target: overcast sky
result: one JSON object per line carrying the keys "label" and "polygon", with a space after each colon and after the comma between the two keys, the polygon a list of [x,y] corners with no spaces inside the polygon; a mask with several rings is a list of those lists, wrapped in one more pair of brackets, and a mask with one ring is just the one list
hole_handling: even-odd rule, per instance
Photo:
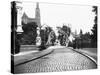
{"label": "overcast sky", "polygon": [[[91,32],[92,26],[93,28],[94,20],[94,16],[95,16],[93,12],[92,11],[92,6],[76,5],[60,4],[44,3],[39,3],[40,12],[41,18],[41,22],[42,26],[44,24],[46,24],[54,28],[55,30],[56,26],[62,26],[64,24],[68,25],[69,23],[72,31],[73,32],[75,32],[76,29],[78,34],[81,28],[83,31],[83,33],[87,32]],[[35,17],[35,13],[36,3],[34,2],[23,2],[23,12],[27,12],[26,13],[29,17],[33,18]]]}

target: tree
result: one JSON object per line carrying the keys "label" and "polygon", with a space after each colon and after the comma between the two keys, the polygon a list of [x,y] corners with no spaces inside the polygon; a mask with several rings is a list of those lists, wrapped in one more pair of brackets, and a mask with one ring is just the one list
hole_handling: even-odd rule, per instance
{"label": "tree", "polygon": [[[40,34],[42,42],[41,45],[46,45],[46,44],[49,39],[48,37],[49,37],[51,31],[53,31],[53,29],[52,28],[48,26],[49,27],[45,27],[45,29],[41,29]],[[52,40],[51,38],[52,46],[54,44],[56,37],[54,32],[52,35],[51,33]]]}
{"label": "tree", "polygon": [[80,33],[80,37],[82,37],[83,33],[81,28]]}
{"label": "tree", "polygon": [[95,14],[96,15],[94,21],[94,25],[92,29],[91,28],[92,33],[91,38],[92,42],[91,40],[92,44],[92,46],[95,47],[97,47],[97,6],[93,6],[93,10],[92,10]]}
{"label": "tree", "polygon": [[56,40],[56,36],[53,30],[50,35],[49,33],[51,40],[51,45],[55,45],[54,44]]}
{"label": "tree", "polygon": [[83,32],[81,28],[80,31],[80,32],[78,36],[76,29],[75,32],[74,37],[75,39],[71,42],[73,43],[73,47],[74,49],[77,48],[78,48],[78,49],[83,47]]}
{"label": "tree", "polygon": [[98,13],[97,8],[98,10],[97,6],[93,6],[93,8],[92,12],[95,12],[96,16],[98,14],[97,11]]}
{"label": "tree", "polygon": [[71,30],[70,27],[69,27],[65,25],[61,26],[63,27],[57,27],[58,29],[59,37],[58,35],[58,40],[60,40],[60,44],[64,46],[66,46],[68,42],[69,39],[68,38],[70,35]]}
{"label": "tree", "polygon": [[65,25],[63,25],[62,30],[66,33],[67,33],[68,36],[70,36],[71,29],[69,29],[71,28]]}
{"label": "tree", "polygon": [[25,24],[21,23],[23,24],[23,28],[22,26],[24,33],[23,31],[22,36],[20,40],[20,44],[25,45],[35,45],[36,44],[37,30],[37,24],[34,22],[30,22],[32,23]]}

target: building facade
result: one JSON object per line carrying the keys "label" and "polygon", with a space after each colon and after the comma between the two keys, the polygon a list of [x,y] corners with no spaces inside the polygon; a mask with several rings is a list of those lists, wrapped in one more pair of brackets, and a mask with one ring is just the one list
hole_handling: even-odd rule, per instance
{"label": "building facade", "polygon": [[25,24],[32,22],[34,22],[39,26],[37,27],[41,27],[40,12],[39,3],[36,4],[35,14],[35,18],[29,18],[25,12],[24,13],[22,17],[22,22]]}

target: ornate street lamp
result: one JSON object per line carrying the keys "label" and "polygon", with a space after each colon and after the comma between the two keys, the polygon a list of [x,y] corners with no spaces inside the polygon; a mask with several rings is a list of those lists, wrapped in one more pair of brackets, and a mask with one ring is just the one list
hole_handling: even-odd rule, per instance
{"label": "ornate street lamp", "polygon": [[22,7],[17,5],[19,4],[23,4],[21,2],[17,1],[16,0],[16,4],[17,14],[17,28],[16,32],[19,34],[21,34],[23,32],[22,27],[21,21],[22,13]]}

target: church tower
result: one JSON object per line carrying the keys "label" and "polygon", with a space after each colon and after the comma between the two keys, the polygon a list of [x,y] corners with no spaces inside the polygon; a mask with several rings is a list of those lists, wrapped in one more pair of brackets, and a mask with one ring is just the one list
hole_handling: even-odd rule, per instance
{"label": "church tower", "polygon": [[40,28],[41,26],[40,17],[40,13],[39,4],[37,1],[35,13],[35,18],[37,22],[37,24]]}

